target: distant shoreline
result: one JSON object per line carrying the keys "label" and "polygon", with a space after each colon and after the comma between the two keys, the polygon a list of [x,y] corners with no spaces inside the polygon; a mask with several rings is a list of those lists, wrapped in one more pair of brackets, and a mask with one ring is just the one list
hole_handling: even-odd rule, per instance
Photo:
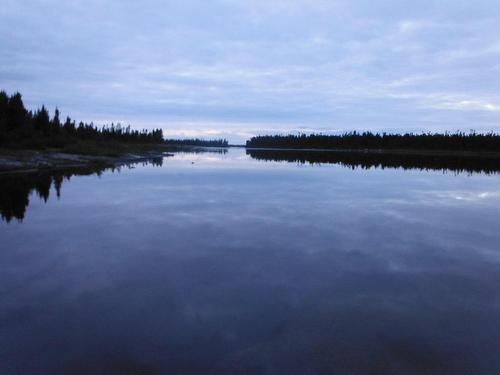
{"label": "distant shoreline", "polygon": [[335,149],[305,148],[291,148],[269,147],[244,147],[248,150],[257,151],[276,151],[299,152],[337,153],[347,153],[380,154],[407,155],[443,156],[477,157],[500,158],[500,152],[488,151],[463,151],[441,150],[423,150],[401,149]]}
{"label": "distant shoreline", "polygon": [[500,160],[500,152],[484,151],[485,152],[469,151],[431,150],[379,149],[340,149],[262,148],[230,145],[225,147],[175,146],[162,145],[157,147],[153,147],[149,150],[130,150],[119,155],[97,155],[74,153],[67,153],[56,150],[44,150],[40,151],[30,150],[16,150],[0,149],[0,174],[28,172],[34,172],[42,170],[66,168],[74,168],[94,166],[111,167],[116,167],[130,163],[139,162],[172,155],[169,151],[213,149],[243,148],[251,152],[273,152],[294,153],[298,155],[302,153],[310,153],[320,155],[344,154],[387,155],[401,156],[454,157],[477,159]]}

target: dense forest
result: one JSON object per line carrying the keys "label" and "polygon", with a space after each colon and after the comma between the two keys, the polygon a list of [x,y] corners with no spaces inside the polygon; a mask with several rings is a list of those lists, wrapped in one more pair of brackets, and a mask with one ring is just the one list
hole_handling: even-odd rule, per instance
{"label": "dense forest", "polygon": [[170,146],[190,146],[211,147],[228,147],[228,141],[225,139],[206,140],[196,138],[192,139],[168,139],[164,141]]}
{"label": "dense forest", "polygon": [[451,133],[432,133],[416,134],[412,133],[400,134],[375,133],[367,132],[361,133],[354,131],[340,135],[325,135],[319,134],[303,135],[275,135],[254,137],[247,141],[246,146],[250,148],[275,148],[298,149],[341,149],[346,150],[373,149],[404,150],[432,150],[455,151],[495,151],[500,152],[500,135],[492,133],[483,134],[474,132],[466,133],[461,132]]}
{"label": "dense forest", "polygon": [[475,156],[468,156],[457,154],[434,155],[430,154],[386,152],[338,151],[322,152],[298,150],[281,150],[247,149],[246,153],[256,160],[289,162],[301,164],[337,164],[351,169],[392,168],[430,170],[449,171],[455,173],[474,173],[495,174],[500,173],[500,158],[493,156],[479,154]]}
{"label": "dense forest", "polygon": [[21,94],[17,93],[10,96],[4,91],[0,91],[0,147],[16,148],[23,149],[27,148],[32,149],[59,148],[81,141],[90,141],[106,143],[113,142],[132,144],[154,144],[163,143],[163,136],[161,128],[150,131],[146,130],[131,130],[130,126],[123,127],[119,124],[114,124],[98,127],[91,123],[76,122],[68,117],[62,122],[58,108],[51,118],[48,110],[43,106],[35,111],[30,111],[25,108]]}

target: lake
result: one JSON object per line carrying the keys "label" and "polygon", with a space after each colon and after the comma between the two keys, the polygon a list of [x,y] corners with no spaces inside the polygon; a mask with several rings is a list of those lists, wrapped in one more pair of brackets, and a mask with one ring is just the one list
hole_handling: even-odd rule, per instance
{"label": "lake", "polygon": [[0,181],[0,370],[0,374],[247,374],[500,374],[500,173],[408,164],[364,164],[300,158],[263,155],[232,148],[227,152],[178,152],[151,163],[141,163],[115,170],[45,173],[2,177]]}

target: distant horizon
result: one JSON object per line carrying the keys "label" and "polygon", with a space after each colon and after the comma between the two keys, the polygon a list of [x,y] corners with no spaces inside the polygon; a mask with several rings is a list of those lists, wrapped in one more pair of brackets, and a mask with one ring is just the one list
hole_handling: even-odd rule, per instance
{"label": "distant horizon", "polygon": [[[222,139],[228,140],[230,146],[244,146],[247,140],[253,137],[273,135],[298,135],[302,134],[309,135],[340,135],[355,132],[361,133],[366,132],[377,134],[402,134],[406,133],[415,134],[424,134],[429,133],[438,134],[463,132],[464,133],[493,133],[498,134],[500,129],[493,129],[479,130],[471,128],[466,130],[458,128],[453,130],[449,128],[437,130],[387,129],[376,130],[371,128],[357,129],[336,129],[336,130],[304,128],[296,129],[291,128],[287,130],[269,130],[266,134],[263,130],[258,130],[254,133],[248,133],[248,138],[239,137],[235,137],[230,133],[224,135],[216,136],[217,132],[198,133],[187,130],[188,131],[177,131],[159,126],[157,128],[162,128],[165,139],[193,139],[197,138],[205,140]],[[138,127],[128,123],[123,123],[116,121],[103,122],[99,123],[92,120],[88,121],[84,121],[77,119],[71,118],[78,123],[81,122],[92,124],[100,128],[104,126],[117,125],[124,127],[128,126],[134,130],[140,130],[145,129],[150,130],[155,129],[150,127]],[[53,114],[57,108],[62,113],[63,113],[59,107],[55,107],[53,111],[44,104],[31,108],[25,108],[29,111],[34,111],[43,107],[47,109],[49,114]],[[8,95],[19,93],[23,96],[23,101],[25,100],[24,95],[17,90],[11,93],[7,92]],[[71,117],[70,113],[61,115],[63,119],[67,116]],[[4,91],[0,87],[0,91]]]}
{"label": "distant horizon", "polygon": [[[187,131],[178,133],[170,129],[159,126],[163,131],[165,140],[189,140],[196,139],[209,140],[222,139],[227,140],[230,146],[244,146],[247,141],[254,137],[265,136],[271,136],[302,135],[341,135],[354,132],[361,133],[366,132],[374,134],[381,134],[385,133],[390,134],[448,134],[461,133],[470,134],[472,133],[485,134],[489,133],[500,134],[500,128],[497,130],[479,130],[471,128],[467,130],[458,128],[453,130],[450,129],[428,130],[394,129],[390,130],[385,129],[379,130],[369,128],[363,129],[357,129],[329,130],[323,129],[314,131],[313,128],[306,132],[306,128],[283,130],[284,131],[271,130],[266,133],[257,130],[255,134],[249,133],[248,138],[232,138],[230,133],[226,136],[216,136],[217,132],[206,132],[209,134],[198,134],[194,132]],[[83,121],[78,119],[72,118],[70,114],[65,114],[60,116],[63,120],[68,116],[74,121],[78,123],[82,122],[88,124],[92,124],[97,127],[101,128],[106,126],[117,125],[121,126],[122,128],[129,127],[133,130],[152,130],[156,128],[144,127],[137,127],[132,124],[113,121],[102,123],[98,123],[94,121]],[[25,108],[29,111],[33,112],[44,107],[49,113],[52,116],[56,109],[62,114],[61,108],[57,107],[52,111],[44,104],[31,108]],[[24,95],[18,91],[7,93],[8,95],[21,94],[24,102]],[[5,91],[0,87],[0,92]]]}

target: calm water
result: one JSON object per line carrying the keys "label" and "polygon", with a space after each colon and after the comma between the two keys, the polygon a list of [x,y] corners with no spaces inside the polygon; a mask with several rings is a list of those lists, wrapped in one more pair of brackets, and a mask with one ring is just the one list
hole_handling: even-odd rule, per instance
{"label": "calm water", "polygon": [[68,181],[61,177],[34,176],[21,181],[2,179],[2,219],[0,226],[0,374],[186,374],[191,373],[250,374],[500,374],[500,175],[475,174],[388,168],[354,169],[336,164],[311,165],[294,162],[256,160],[239,148],[225,153],[178,153],[157,163],[95,175],[74,176]]}

